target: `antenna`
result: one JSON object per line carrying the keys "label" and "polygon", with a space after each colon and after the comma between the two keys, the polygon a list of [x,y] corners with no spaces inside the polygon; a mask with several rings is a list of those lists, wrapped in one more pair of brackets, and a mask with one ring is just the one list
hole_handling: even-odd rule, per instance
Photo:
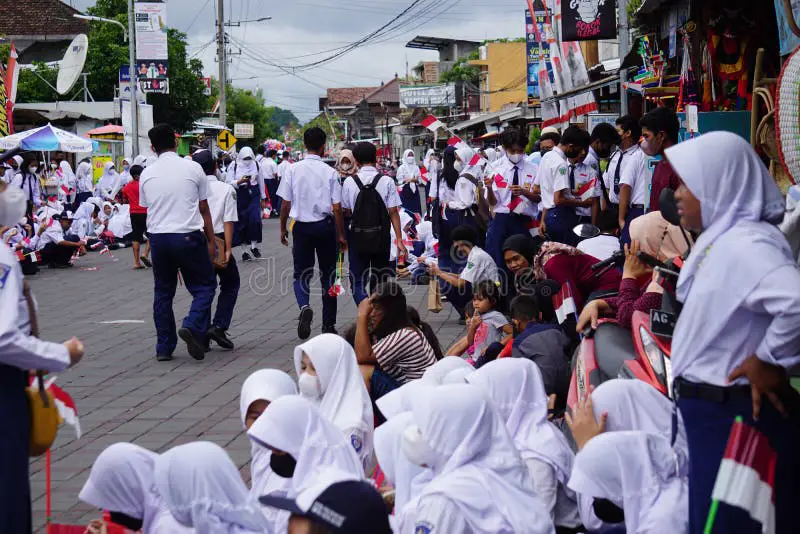
{"label": "antenna", "polygon": [[86,58],[88,47],[88,37],[84,34],[79,34],[72,41],[66,51],[60,63],[56,87],[58,93],[63,95],[71,89],[81,74]]}

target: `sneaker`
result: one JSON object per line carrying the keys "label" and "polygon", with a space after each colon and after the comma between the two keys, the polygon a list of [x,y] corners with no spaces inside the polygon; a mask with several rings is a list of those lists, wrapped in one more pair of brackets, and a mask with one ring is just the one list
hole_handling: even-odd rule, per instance
{"label": "sneaker", "polygon": [[221,328],[216,326],[212,326],[207,333],[208,337],[212,340],[219,346],[224,349],[229,350],[234,350],[234,344],[232,340],[228,337],[226,331]]}
{"label": "sneaker", "polygon": [[162,362],[168,362],[173,360],[173,359],[172,355],[168,354],[157,354],[156,357],[157,361]]}
{"label": "sneaker", "polygon": [[203,360],[205,356],[205,350],[204,343],[197,339],[193,333],[187,328],[179,328],[178,333],[179,337],[186,343],[189,354],[196,360]]}
{"label": "sneaker", "polygon": [[247,252],[243,252],[242,257],[242,261],[247,262],[245,261],[249,261],[252,259],[249,253]]}
{"label": "sneaker", "polygon": [[313,318],[313,310],[309,306],[305,306],[301,308],[299,317],[299,321],[297,331],[298,336],[301,340],[305,340],[309,338],[311,331],[311,325]]}
{"label": "sneaker", "polygon": [[260,250],[257,248],[252,248],[251,251],[254,258],[258,259],[262,257]]}
{"label": "sneaker", "polygon": [[322,329],[322,333],[328,333],[338,335],[338,332],[335,326],[323,326]]}

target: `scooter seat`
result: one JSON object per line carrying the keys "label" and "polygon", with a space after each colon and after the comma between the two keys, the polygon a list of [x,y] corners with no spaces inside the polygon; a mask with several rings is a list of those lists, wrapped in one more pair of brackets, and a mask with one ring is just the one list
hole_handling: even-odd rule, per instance
{"label": "scooter seat", "polygon": [[625,361],[636,359],[636,352],[633,344],[631,331],[625,329],[614,323],[601,323],[594,334],[595,352],[599,369],[605,375],[604,380],[610,380],[618,377]]}

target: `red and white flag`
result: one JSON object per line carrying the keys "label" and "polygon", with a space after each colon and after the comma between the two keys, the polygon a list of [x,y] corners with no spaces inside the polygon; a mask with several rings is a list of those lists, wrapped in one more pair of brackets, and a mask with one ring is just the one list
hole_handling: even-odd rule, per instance
{"label": "red and white flag", "polygon": [[526,206],[526,203],[524,198],[520,196],[516,196],[511,198],[511,200],[507,206],[510,213],[523,214],[524,210]]}
{"label": "red and white flag", "polygon": [[[45,382],[45,390],[51,393],[53,397],[60,416],[63,422],[73,427],[76,433],[77,438],[81,438],[81,429],[76,405],[71,396],[62,389],[54,384],[56,377],[50,377]],[[38,390],[38,380],[36,376],[31,376],[29,379],[29,386],[33,389]]]}
{"label": "red and white flag", "polygon": [[433,115],[429,115],[422,119],[420,123],[423,127],[435,132],[440,128],[444,127],[444,123],[443,123]]}
{"label": "red and white flag", "polygon": [[423,165],[424,166],[420,166],[420,178],[423,184],[428,184],[430,180],[429,175],[427,168]]}
{"label": "red and white flag", "polygon": [[480,155],[480,154],[476,153],[471,159],[468,164],[470,166],[476,166],[480,164],[483,159]]}
{"label": "red and white flag", "polygon": [[68,195],[69,193],[69,188],[65,185],[61,185],[61,189],[64,193]]}
{"label": "red and white flag", "polygon": [[596,196],[595,191],[597,183],[597,179],[595,178],[584,184],[578,188],[576,197],[577,196],[583,201],[587,200]]}
{"label": "red and white flag", "polygon": [[508,184],[504,178],[503,175],[498,173],[494,177],[494,181],[495,185],[499,188],[507,188]]}
{"label": "red and white flag", "polygon": [[448,146],[456,147],[464,143],[462,139],[457,136],[452,136],[452,137],[448,139]]}
{"label": "red and white flag", "polygon": [[35,252],[32,252],[27,255],[30,259],[32,263],[37,263],[41,261],[41,257],[39,252],[37,251],[33,251]]}
{"label": "red and white flag", "polygon": [[553,304],[559,324],[563,324],[569,314],[577,315],[577,311],[571,289],[568,283],[564,283],[558,294],[554,295],[552,299]]}
{"label": "red and white flag", "polygon": [[774,484],[777,455],[770,445],[766,436],[754,428],[743,423],[741,417],[737,417],[731,429],[728,441],[712,493],[712,504],[706,525],[706,532],[711,531],[719,502],[745,510],[753,520],[761,522],[763,534],[773,534],[775,530]]}
{"label": "red and white flag", "polygon": [[527,225],[527,229],[531,236],[539,236],[539,230],[541,223],[540,219],[535,218],[531,218]]}

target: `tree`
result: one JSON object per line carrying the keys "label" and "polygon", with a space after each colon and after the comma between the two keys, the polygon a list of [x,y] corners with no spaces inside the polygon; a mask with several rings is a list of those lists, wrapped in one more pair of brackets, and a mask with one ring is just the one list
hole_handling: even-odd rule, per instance
{"label": "tree", "polygon": [[286,128],[293,124],[297,124],[300,122],[293,112],[274,106],[267,107],[271,114],[271,120],[280,128]]}
{"label": "tree", "polygon": [[440,75],[440,81],[445,83],[463,81],[478,85],[480,81],[480,68],[469,64],[469,60],[477,60],[479,57],[478,51],[475,51],[468,56],[458,59],[450,70],[446,71]]}

